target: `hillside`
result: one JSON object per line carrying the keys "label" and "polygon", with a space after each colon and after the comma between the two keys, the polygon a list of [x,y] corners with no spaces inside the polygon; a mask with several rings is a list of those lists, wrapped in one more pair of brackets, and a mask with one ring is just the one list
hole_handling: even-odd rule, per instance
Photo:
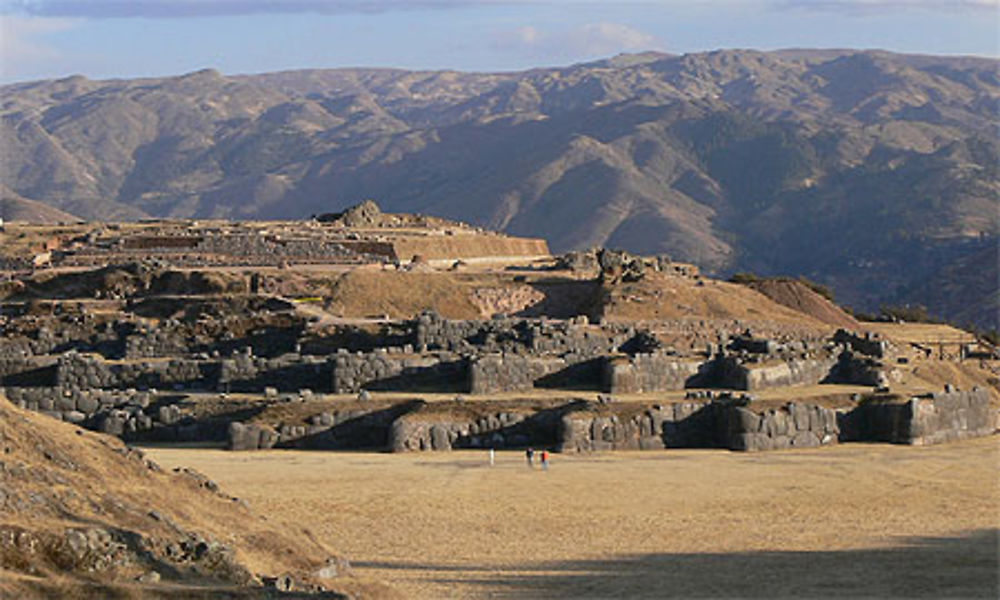
{"label": "hillside", "polygon": [[962,273],[962,266],[998,242],[997,106],[1000,91],[996,60],[961,57],[908,56],[876,51],[724,51],[678,56],[651,53],[559,68],[492,74],[364,69],[317,70],[230,77],[209,70],[172,78],[97,82],[81,77],[4,86],[0,141],[5,152],[0,177],[16,194],[86,218],[131,219],[153,216],[253,218],[306,217],[375,197],[389,211],[436,214],[521,235],[547,238],[554,252],[603,245],[647,254],[664,253],[715,272],[747,271],[807,277],[833,287],[839,300],[862,310],[900,301],[932,304],[944,316],[968,318],[981,326],[997,326],[995,311],[963,311],[952,302],[931,300],[938,289],[962,297],[982,293]]}
{"label": "hillside", "polygon": [[801,282],[793,280],[781,279],[761,279],[745,284],[750,288],[761,293],[776,303],[806,314],[821,322],[838,327],[854,330],[862,328],[859,323],[828,298],[824,297]]}
{"label": "hillside", "polygon": [[[244,503],[222,493],[214,483],[193,471],[166,472],[116,438],[86,431],[40,414],[19,409],[0,396],[0,443],[4,453],[0,504],[0,596],[14,598],[90,597],[195,598],[207,597],[258,598],[269,597],[262,584],[285,573],[294,576],[302,590],[319,585],[368,597],[388,594],[384,588],[345,577],[327,579],[317,576],[329,557],[344,576],[347,567],[303,529],[293,529],[256,517]],[[318,597],[347,597],[337,593],[327,593]],[[337,574],[336,566],[322,575]]]}
{"label": "hillside", "polygon": [[13,192],[4,186],[0,184],[0,218],[6,222],[19,221],[44,224],[69,223],[77,221],[77,217],[41,202],[26,199]]}

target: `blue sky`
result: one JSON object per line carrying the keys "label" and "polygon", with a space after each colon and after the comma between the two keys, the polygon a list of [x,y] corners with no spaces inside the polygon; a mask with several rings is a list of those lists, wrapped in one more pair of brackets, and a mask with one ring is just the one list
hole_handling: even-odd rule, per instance
{"label": "blue sky", "polygon": [[728,48],[774,49],[791,47],[880,48],[894,51],[937,54],[999,55],[1000,0],[542,0],[0,0],[0,80],[7,82],[52,78],[81,74],[95,79],[178,74],[209,67],[231,74],[306,68],[369,66],[490,71],[568,64],[626,52],[653,50],[682,53]]}

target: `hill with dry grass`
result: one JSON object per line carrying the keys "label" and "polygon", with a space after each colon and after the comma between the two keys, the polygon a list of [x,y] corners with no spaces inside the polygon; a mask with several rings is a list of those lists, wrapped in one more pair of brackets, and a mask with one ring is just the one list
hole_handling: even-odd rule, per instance
{"label": "hill with dry grass", "polygon": [[649,274],[640,281],[606,287],[601,312],[602,318],[612,321],[627,321],[697,319],[770,323],[791,327],[819,331],[831,329],[829,324],[809,313],[786,306],[759,292],[741,285],[703,278],[695,279]]}
{"label": "hill with dry grass", "polygon": [[167,472],[115,438],[87,431],[16,407],[0,397],[0,444],[4,456],[0,473],[0,596],[12,598],[207,598],[211,597],[268,598],[264,585],[281,576],[290,576],[299,590],[340,590],[321,593],[318,597],[346,597],[338,592],[374,597],[389,594],[384,588],[347,577],[349,565],[312,537],[304,523],[296,526],[267,521],[255,515],[243,502],[226,494],[207,478],[189,469]]}
{"label": "hill with dry grass", "polygon": [[46,224],[65,223],[71,223],[79,220],[75,216],[44,203],[24,198],[9,189],[5,185],[0,185],[0,219],[7,222],[21,221],[25,222]]}
{"label": "hill with dry grass", "polygon": [[817,320],[827,324],[852,330],[860,329],[860,324],[830,299],[825,297],[802,282],[788,279],[760,279],[746,283],[747,287],[759,292],[778,304],[782,305],[805,314]]}
{"label": "hill with dry grass", "polygon": [[948,302],[930,302],[937,288],[965,298],[975,294],[956,268],[996,242],[998,184],[995,107],[1000,91],[996,60],[964,57],[909,56],[877,51],[721,51],[678,56],[650,53],[558,68],[496,74],[370,69],[311,70],[231,77],[209,70],[177,77],[99,82],[80,77],[4,86],[0,140],[4,153],[0,178],[18,195],[87,218],[114,219],[173,216],[249,218],[301,217],[340,209],[371,196],[392,211],[435,214],[522,235],[546,238],[555,252],[601,245],[647,254],[664,253],[718,272],[745,270],[766,274],[803,275],[833,287],[841,301],[868,312],[885,303],[921,302],[984,326],[997,325],[989,310],[966,314]]}

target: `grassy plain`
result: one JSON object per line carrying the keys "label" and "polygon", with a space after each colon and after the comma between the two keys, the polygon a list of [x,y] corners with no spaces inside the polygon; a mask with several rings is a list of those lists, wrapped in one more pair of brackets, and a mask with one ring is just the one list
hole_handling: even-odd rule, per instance
{"label": "grassy plain", "polygon": [[185,465],[199,469],[272,520],[284,522],[293,530],[307,528],[326,544],[346,554],[362,577],[383,580],[413,598],[488,597],[590,598],[687,597],[997,597],[1000,518],[1000,438],[992,437],[939,446],[911,447],[861,444],[757,454],[691,450],[555,456],[550,471],[528,470],[520,453],[498,453],[495,467],[488,466],[485,452],[378,454],[277,451],[238,453],[200,449],[149,449],[150,456],[165,466]]}

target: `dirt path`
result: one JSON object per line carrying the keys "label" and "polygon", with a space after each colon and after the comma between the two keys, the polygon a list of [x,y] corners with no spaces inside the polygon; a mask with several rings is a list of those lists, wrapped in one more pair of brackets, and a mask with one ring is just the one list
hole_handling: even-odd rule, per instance
{"label": "dirt path", "polygon": [[347,555],[364,576],[387,581],[414,598],[473,597],[774,597],[867,596],[888,597],[997,596],[998,534],[1000,530],[1000,437],[932,447],[862,445],[756,454],[696,450],[556,456],[549,472],[528,469],[519,453],[499,453],[496,467],[489,468],[485,453],[465,452],[394,455],[276,451],[243,454],[209,450],[149,450],[165,466],[187,465],[202,471],[264,514],[310,530]]}

